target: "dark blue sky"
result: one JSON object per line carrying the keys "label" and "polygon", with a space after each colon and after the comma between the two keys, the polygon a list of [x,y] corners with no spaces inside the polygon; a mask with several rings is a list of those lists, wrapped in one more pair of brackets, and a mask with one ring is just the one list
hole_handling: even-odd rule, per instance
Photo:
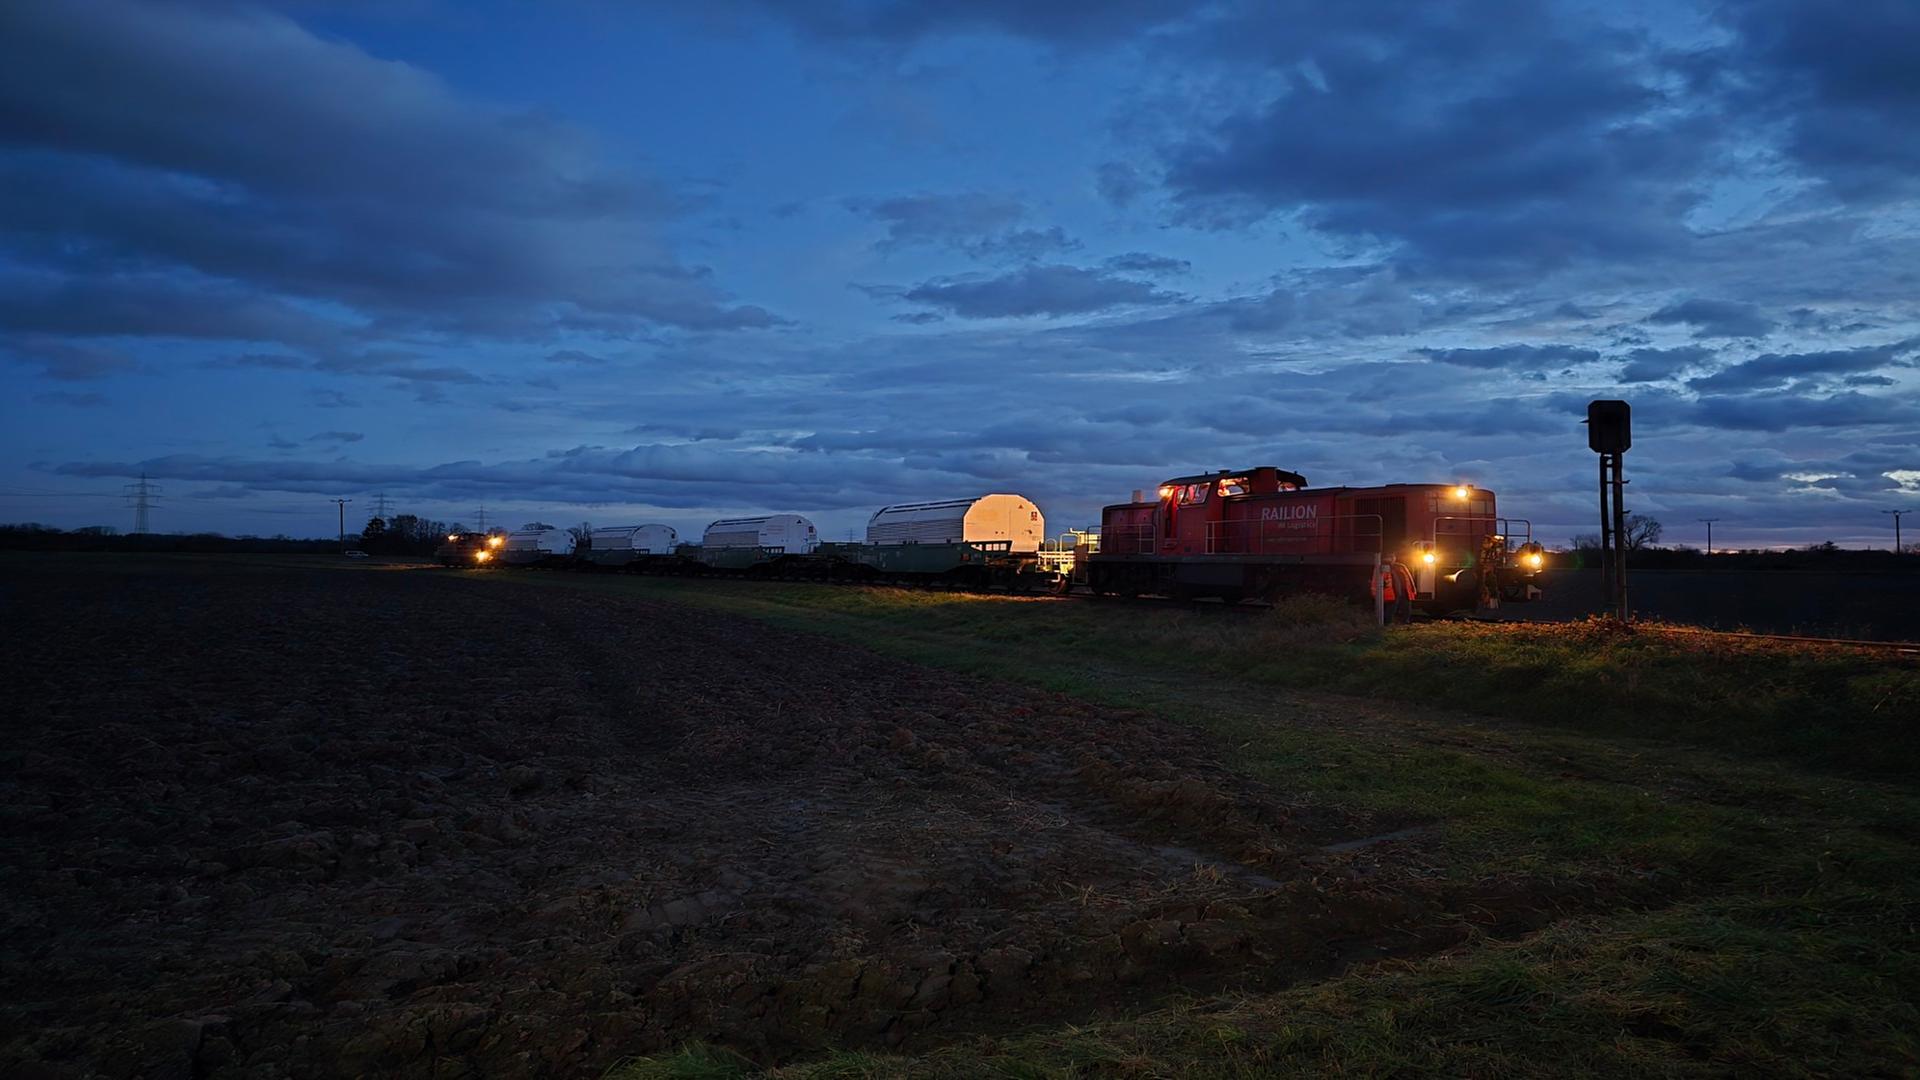
{"label": "dark blue sky", "polygon": [[1630,504],[1697,543],[1695,517],[1720,516],[1716,541],[1887,543],[1884,509],[1920,500],[1920,5],[1910,0],[1709,3],[1107,2],[569,4],[60,2],[0,8],[0,520],[127,524],[111,493],[142,469],[167,486],[156,529],[330,533],[334,496],[373,497],[442,519],[668,521],[687,531],[734,511],[799,511],[837,537],[882,503],[1011,489],[1039,500],[1057,531],[1171,474],[1258,463],[1294,468],[1317,484],[1473,480],[1555,540],[1590,527],[1594,465],[1578,422],[1590,397],[1627,397],[1637,409]]}

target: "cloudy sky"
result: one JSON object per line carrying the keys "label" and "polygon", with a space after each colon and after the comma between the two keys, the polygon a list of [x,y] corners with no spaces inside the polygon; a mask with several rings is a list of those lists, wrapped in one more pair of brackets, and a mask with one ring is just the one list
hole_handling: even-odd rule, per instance
{"label": "cloudy sky", "polygon": [[1036,498],[1057,531],[1172,474],[1264,463],[1300,470],[1316,485],[1465,480],[1488,486],[1550,540],[1589,529],[1595,466],[1578,422],[1592,397],[1625,397],[1636,409],[1629,503],[1695,543],[1702,516],[1730,543],[1888,542],[1886,507],[1920,506],[1920,7],[1908,0],[1569,3],[1069,0],[276,4],[62,0],[0,7],[0,520],[128,524],[115,492],[142,470],[166,486],[155,528],[330,534],[336,495],[463,521],[670,522],[689,532],[734,511],[801,511],[838,537],[882,503],[1006,489]]}

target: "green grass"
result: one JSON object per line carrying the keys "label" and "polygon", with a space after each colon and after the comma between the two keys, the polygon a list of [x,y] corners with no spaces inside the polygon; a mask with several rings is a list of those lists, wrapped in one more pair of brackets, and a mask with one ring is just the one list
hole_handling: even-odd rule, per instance
{"label": "green grass", "polygon": [[[1299,797],[1377,814],[1384,828],[1424,822],[1440,830],[1441,873],[1459,885],[1517,881],[1594,899],[1520,940],[1477,939],[1437,956],[1367,965],[1275,993],[1166,1003],[1089,1024],[970,1039],[912,1058],[844,1051],[771,1070],[781,1078],[1363,1075],[1920,1075],[1920,793],[1911,780],[1920,671],[1912,661],[1846,651],[1604,628],[1436,624],[1382,633],[1338,610],[1306,602],[1260,617],[878,590],[547,575],[468,575],[466,582],[600,589],[749,616],[915,660],[1163,714],[1212,733],[1221,763]],[[620,1066],[618,1079],[751,1076],[759,1068],[735,1055],[698,1044]]]}
{"label": "green grass", "polygon": [[1685,633],[1658,626],[1626,633],[1609,624],[1502,624],[1442,622],[1378,632],[1358,612],[1322,598],[1306,598],[1263,615],[1158,610],[1099,603],[1038,601],[902,590],[658,579],[576,578],[545,574],[544,579],[626,591],[728,611],[862,642],[900,655],[1084,693],[1135,671],[1226,678],[1252,685],[1319,690],[1446,708],[1570,731],[1644,739],[1795,762],[1802,767],[1896,777],[1920,771],[1920,740],[1907,737],[1920,713],[1920,663],[1843,647],[1816,647]]}
{"label": "green grass", "polygon": [[[1883,942],[1910,932],[1912,911],[1868,897],[1832,897],[1815,904],[1797,900],[1696,903],[1644,916],[1566,919],[1518,943],[1485,942],[1420,962],[1377,964],[1337,978],[1272,994],[1179,1002],[1150,1012],[1096,1024],[969,1041],[918,1057],[843,1053],[764,1072],[781,1080],[857,1077],[1221,1077],[1353,1075],[1451,1076],[1588,1075],[1629,1077],[1909,1075],[1920,1066],[1920,966],[1912,950],[1888,956]],[[715,1080],[760,1074],[750,1063],[697,1047],[625,1064],[611,1074],[621,1080]]]}

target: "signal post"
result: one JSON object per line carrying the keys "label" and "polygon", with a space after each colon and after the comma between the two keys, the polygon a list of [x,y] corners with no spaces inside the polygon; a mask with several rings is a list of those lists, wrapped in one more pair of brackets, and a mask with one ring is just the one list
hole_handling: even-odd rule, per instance
{"label": "signal post", "polygon": [[1626,573],[1626,535],[1624,501],[1623,455],[1630,446],[1630,407],[1627,402],[1618,400],[1593,400],[1588,407],[1589,446],[1599,455],[1599,503],[1601,522],[1601,559],[1607,608],[1624,623],[1629,620]]}

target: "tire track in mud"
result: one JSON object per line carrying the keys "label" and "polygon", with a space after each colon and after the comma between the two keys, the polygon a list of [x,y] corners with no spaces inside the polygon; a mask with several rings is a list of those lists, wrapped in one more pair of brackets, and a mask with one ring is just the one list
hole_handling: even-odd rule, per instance
{"label": "tire track in mud", "polygon": [[[49,575],[10,583],[18,648],[0,662],[18,696],[0,772],[8,894],[0,972],[14,992],[0,1008],[0,1061],[12,1074],[269,1076],[593,1074],[618,1057],[705,1037],[772,1060],[835,1044],[919,1047],[968,1032],[1074,1016],[1176,987],[1280,984],[1362,958],[1438,947],[1466,934],[1465,899],[1439,882],[1415,836],[1334,852],[1328,846],[1389,831],[1378,821],[1284,798],[1216,765],[1203,735],[1152,717],[901,663],[832,641],[648,601],[511,585],[482,588],[432,575],[290,570],[237,575],[202,565],[101,578]],[[1543,918],[1557,901],[1519,884],[1478,894],[1483,925]]]}

